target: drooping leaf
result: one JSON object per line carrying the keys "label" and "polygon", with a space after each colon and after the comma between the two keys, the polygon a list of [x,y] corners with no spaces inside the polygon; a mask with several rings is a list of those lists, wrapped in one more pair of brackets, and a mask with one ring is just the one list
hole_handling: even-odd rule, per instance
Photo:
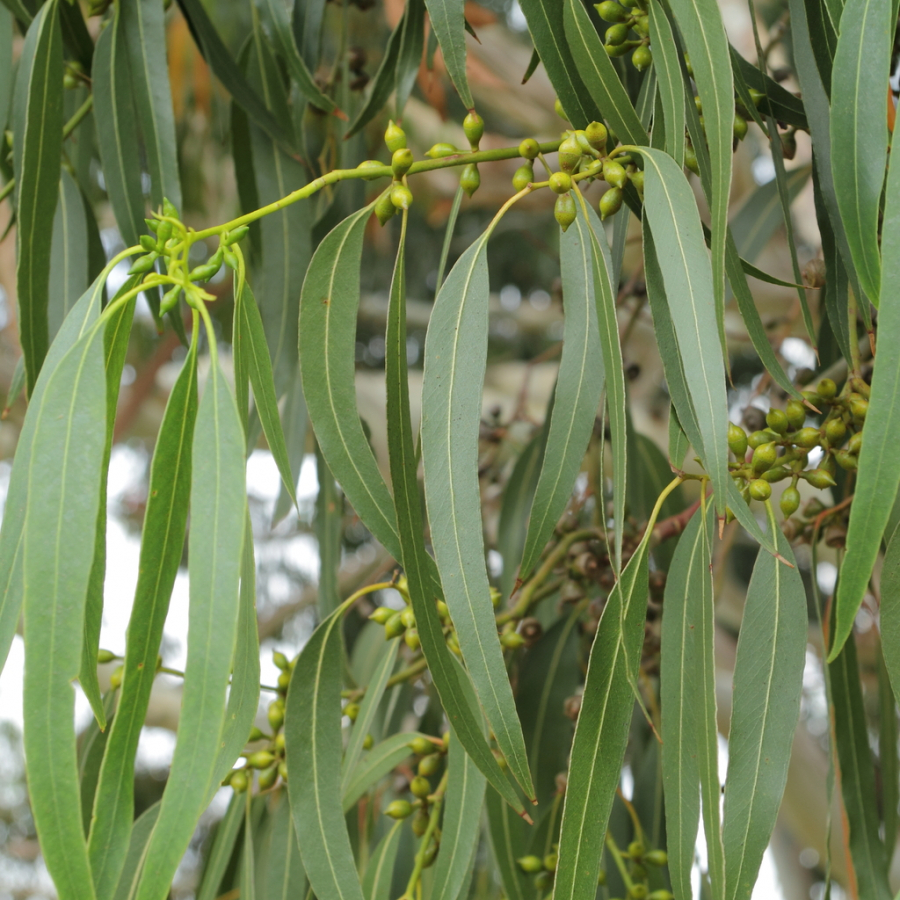
{"label": "drooping leaf", "polygon": [[885,850],[895,846],[898,831],[900,812],[900,755],[898,751],[900,740],[896,703],[890,681],[889,674],[884,661],[882,648],[882,658],[879,663],[879,764],[884,801],[882,811]]}
{"label": "drooping leaf", "polygon": [[747,86],[766,96],[760,102],[758,108],[761,114],[772,116],[778,121],[804,130],[808,128],[808,110],[805,105],[806,97],[804,93],[802,100],[793,94],[738,53],[735,49],[730,47],[732,70],[736,79],[739,73]]}
{"label": "drooping leaf", "polygon": [[365,900],[387,900],[390,896],[391,884],[400,844],[402,822],[398,820],[382,838],[379,842],[368,861],[362,881],[362,890]]}
{"label": "drooping leaf", "polygon": [[489,592],[481,521],[481,503],[478,479],[478,438],[487,350],[488,281],[485,233],[462,255],[449,274],[436,299],[426,339],[423,382],[422,441],[426,498],[434,548],[445,599],[457,631],[462,655],[488,721],[511,772],[530,798],[533,792],[522,735],[503,658]]}
{"label": "drooping leaf", "polygon": [[438,900],[457,900],[470,872],[477,843],[486,786],[486,779],[455,737],[451,737],[448,758],[448,778],[439,854],[435,866],[433,899]]}
{"label": "drooping leaf", "polygon": [[296,834],[291,816],[287,789],[282,789],[277,796],[277,806],[271,816],[271,835],[265,873],[265,889],[263,894],[264,900],[292,900],[306,894],[306,880],[299,853]]}
{"label": "drooping leaf", "polygon": [[733,710],[729,735],[729,761],[725,787],[722,837],[725,854],[726,897],[730,900],[749,900],[765,849],[768,845],[781,802],[799,710],[808,626],[805,591],[789,545],[777,529],[778,550],[791,566],[764,552],[758,555],[748,589],[735,662]]}
{"label": "drooping leaf", "polygon": [[118,713],[112,727],[98,787],[89,850],[94,881],[99,898],[111,896],[119,881],[128,845],[128,828],[133,816],[133,783],[134,761],[156,671],[156,663],[171,592],[182,556],[191,476],[191,445],[197,410],[197,346],[192,346],[169,398],[152,459],[137,584],[129,627]]}
{"label": "drooping leaf", "polygon": [[343,508],[343,500],[340,490],[321,453],[317,447],[316,459],[319,488],[316,501],[315,529],[319,552],[318,607],[320,618],[324,618],[336,608],[340,601],[338,586],[338,579],[341,560],[341,543]]}
{"label": "drooping leaf", "polygon": [[87,727],[79,737],[78,744],[78,770],[80,786],[82,816],[85,836],[87,837],[90,829],[93,804],[104,754],[109,735],[108,724],[112,719],[115,708],[115,693],[111,690],[102,698],[104,730],[102,730],[96,716],[90,719]]}
{"label": "drooping leaf", "polygon": [[425,0],[409,0],[404,11],[401,41],[397,60],[396,81],[396,105],[397,119],[402,118],[404,109],[413,87],[421,62],[424,45],[425,15],[426,7]]}
{"label": "drooping leaf", "polygon": [[598,329],[595,296],[592,240],[586,223],[580,220],[560,236],[560,251],[565,317],[563,347],[545,451],[531,509],[527,535],[518,577],[523,580],[527,578],[565,508],[581,465],[593,428],[604,384],[603,354]]}
{"label": "drooping leaf", "polygon": [[[293,378],[288,385],[282,416],[283,430],[292,477],[292,483],[295,487],[298,483],[305,453],[307,426],[307,413],[298,364]],[[283,519],[293,505],[292,495],[282,484],[273,515],[273,526]]]}
{"label": "drooping leaf", "polygon": [[[622,84],[583,5],[577,0],[564,0],[564,33],[571,58],[567,62],[572,73],[576,72],[586,87],[589,94],[618,137],[624,142],[644,145],[648,143],[647,133]],[[584,96],[585,90],[580,84],[575,86]],[[558,90],[556,79],[551,77]]]}
{"label": "drooping leaf", "polygon": [[50,341],[54,338],[65,316],[83,294],[90,283],[88,268],[88,226],[84,203],[76,182],[65,168],[60,173],[58,200],[53,222],[53,229],[48,298],[48,321]]}
{"label": "drooping leaf", "polygon": [[475,105],[469,88],[466,70],[466,53],[464,27],[464,0],[425,0],[432,28],[439,42],[447,70],[464,106],[471,110]]}
{"label": "drooping leaf", "polygon": [[486,803],[489,838],[505,895],[510,900],[530,900],[536,895],[534,890],[515,860],[527,854],[528,846],[524,823],[496,791],[487,789]]}
{"label": "drooping leaf", "polygon": [[235,791],[230,798],[227,810],[217,824],[213,840],[206,859],[206,864],[200,882],[197,900],[213,900],[220,895],[222,880],[231,861],[236,843],[243,824],[245,797]]}
{"label": "drooping leaf", "polygon": [[256,894],[256,868],[254,846],[254,818],[252,814],[253,806],[253,794],[249,789],[243,798],[244,812],[244,826],[240,866],[240,880],[239,884],[240,896],[244,900],[255,900]]}
{"label": "drooping leaf", "polygon": [[27,415],[34,423],[29,455],[18,461],[27,474],[27,506],[23,537],[24,631],[25,635],[24,734],[31,808],[46,864],[61,899],[95,897],[82,821],[73,720],[74,695],[70,682],[79,672],[85,604],[94,550],[106,430],[106,390],[103,347],[104,327],[99,323],[90,328],[54,366],[39,397],[36,391]]}
{"label": "drooping leaf", "polygon": [[419,734],[416,732],[392,734],[364,754],[348,778],[346,784],[341,790],[341,806],[344,813],[352,809],[363,794],[373,785],[411,755],[409,744]]}
{"label": "drooping leaf", "polygon": [[50,0],[42,8],[28,29],[17,72],[12,119],[16,138],[14,144],[14,170],[18,194],[16,240],[17,259],[16,280],[19,338],[25,360],[28,394],[32,394],[49,345],[48,326],[48,294],[54,212],[57,204],[62,141],[63,111],[61,84],[64,72],[62,39],[58,13],[58,0]]}
{"label": "drooping leaf", "polygon": [[425,551],[423,519],[417,475],[418,463],[415,448],[410,414],[406,343],[405,240],[401,240],[391,291],[386,344],[387,409],[389,458],[398,509],[399,540],[414,613],[423,651],[443,708],[454,732],[467,752],[505,800],[519,813],[524,812],[521,801],[490,750],[483,736],[482,720],[468,677],[457,664],[448,648],[434,600],[443,596],[434,560]]}
{"label": "drooping leaf", "polygon": [[221,777],[216,772],[218,750],[226,725],[226,694],[238,630],[239,591],[245,523],[244,437],[235,401],[217,363],[212,364],[199,406],[192,444],[192,457],[204,460],[204,466],[192,468],[190,505],[192,525],[189,536],[190,603],[187,658],[181,712],[175,750],[156,828],[149,844],[137,900],[161,900],[166,896],[171,880],[192,835],[195,821],[210,800],[210,790]]}
{"label": "drooping leaf", "polygon": [[685,103],[686,95],[683,79],[671,26],[658,0],[651,0],[648,9],[650,25],[650,37],[656,63],[660,97],[665,122],[666,136],[664,149],[670,154],[679,166],[683,165],[685,141]]}
{"label": "drooping leaf", "polygon": [[900,696],[900,541],[895,540],[896,534],[889,542],[883,563],[880,581],[881,600],[880,615],[880,626],[884,661],[892,686],[895,699]]}
{"label": "drooping leaf", "polygon": [[160,803],[156,802],[141,814],[132,827],[130,839],[121,878],[114,895],[114,900],[133,900],[137,886],[141,865],[147,845],[159,814]]}
{"label": "drooping leaf", "polygon": [[892,17],[892,0],[847,0],[841,24],[832,72],[831,93],[831,169],[838,207],[845,227],[850,249],[863,291],[877,306],[882,276],[878,248],[878,222],[889,136],[884,105],[871,99],[886,95],[897,16]]}
{"label": "drooping leaf", "polygon": [[344,610],[343,605],[321,623],[302,650],[293,671],[287,697],[285,723],[286,755],[289,779],[288,786],[291,810],[303,862],[312,891],[322,900],[361,900],[362,896],[344,817],[341,810],[341,705],[340,700],[342,661],[341,642],[341,626]]}
{"label": "drooping leaf", "polygon": [[842,563],[836,598],[836,624],[829,659],[833,660],[850,633],[869,581],[900,482],[900,461],[895,450],[900,436],[900,307],[897,292],[900,287],[900,173],[900,166],[892,165],[888,175],[882,242],[883,262],[878,327],[878,342],[866,423],[847,535],[846,554]]}
{"label": "drooping leaf", "polygon": [[309,0],[303,3],[294,3],[291,21],[292,30],[298,50],[310,70],[314,70],[318,62],[320,49],[324,13],[327,0]]}
{"label": "drooping leaf", "polygon": [[5,7],[0,7],[0,124],[6,129],[12,96],[12,86],[14,81],[15,71],[13,63],[13,44],[14,30],[13,17],[10,11]]}
{"label": "drooping leaf", "polygon": [[140,166],[135,164],[135,149],[138,145],[138,134],[131,85],[130,55],[126,39],[120,4],[109,25],[98,37],[93,69],[94,114],[98,133],[98,145],[106,190],[123,240],[127,246],[136,245],[143,226],[144,208]]}

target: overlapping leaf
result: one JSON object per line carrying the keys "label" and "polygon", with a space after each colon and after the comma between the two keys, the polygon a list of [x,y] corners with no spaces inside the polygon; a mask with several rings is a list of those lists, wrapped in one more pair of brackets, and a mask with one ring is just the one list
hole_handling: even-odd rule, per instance
{"label": "overlapping leaf", "polygon": [[53,222],[52,247],[50,261],[48,317],[49,333],[51,341],[56,334],[64,318],[89,286],[88,259],[88,226],[83,199],[77,184],[67,170],[62,169],[60,173],[58,200]]}
{"label": "overlapping leaf", "polygon": [[114,895],[114,900],[133,900],[137,887],[142,863],[146,848],[160,811],[160,803],[156,802],[141,814],[133,826],[121,878]]}
{"label": "overlapping leaf", "polygon": [[420,734],[416,732],[399,732],[391,735],[376,745],[363,756],[351,772],[346,773],[347,777],[341,786],[341,801],[343,812],[348,812],[366,791],[411,755],[410,742]]}
{"label": "overlapping leaf", "polygon": [[685,88],[671,26],[658,0],[651,0],[648,9],[650,24],[650,37],[656,63],[660,97],[664,116],[666,135],[665,148],[679,166],[683,164],[685,143]]}
{"label": "overlapping leaf", "polygon": [[397,60],[396,81],[396,107],[397,117],[401,118],[419,71],[424,45],[424,37],[426,0],[409,0],[404,11],[400,46]]}
{"label": "overlapping leaf", "polygon": [[375,849],[367,864],[362,883],[362,890],[365,900],[386,900],[390,897],[391,883],[400,843],[402,822],[398,821],[393,826],[381,840]]}
{"label": "overlapping leaf", "polygon": [[209,851],[196,900],[214,900],[219,896],[221,883],[233,855],[235,845],[243,823],[245,797],[235,791],[231,797],[225,813],[217,824],[215,834]]}
{"label": "overlapping leaf", "polygon": [[452,82],[456,88],[462,102],[469,110],[475,106],[468,83],[466,71],[466,54],[464,24],[464,0],[425,0],[432,28],[440,44],[443,58]]}
{"label": "overlapping leaf", "polygon": [[263,897],[267,900],[292,900],[306,893],[306,880],[299,854],[299,849],[291,815],[287,791],[283,788],[277,797],[277,806],[271,816],[271,834],[265,872],[265,887]]}

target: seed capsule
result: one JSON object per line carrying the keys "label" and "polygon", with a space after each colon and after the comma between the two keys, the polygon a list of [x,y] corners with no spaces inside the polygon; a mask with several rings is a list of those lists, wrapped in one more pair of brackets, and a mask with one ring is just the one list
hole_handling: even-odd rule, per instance
{"label": "seed capsule", "polygon": [[418,837],[423,836],[428,827],[430,819],[428,812],[424,809],[419,809],[412,821],[412,832]]}
{"label": "seed capsule", "polygon": [[792,486],[785,489],[782,494],[779,503],[783,515],[788,518],[796,512],[799,507],[801,498],[798,488]]}
{"label": "seed capsule", "polygon": [[775,483],[789,477],[792,473],[785,465],[777,465],[762,473],[762,479],[769,483]]}
{"label": "seed capsule", "polygon": [[404,632],[406,627],[403,622],[401,613],[395,613],[384,625],[386,639],[389,640],[400,636]]}
{"label": "seed capsule", "polygon": [[388,816],[395,819],[405,819],[412,813],[413,809],[412,805],[407,800],[394,800],[386,808],[384,812]]}
{"label": "seed capsule", "polygon": [[831,474],[826,470],[821,467],[802,473],[802,476],[814,487],[818,489],[823,489],[835,486],[836,484]]}
{"label": "seed capsule", "polygon": [[389,123],[384,135],[384,139],[388,150],[393,154],[397,150],[407,147],[407,138],[405,132],[393,120],[389,120]]}
{"label": "seed capsule", "polygon": [[346,705],[343,710],[343,714],[349,718],[351,722],[355,722],[360,711],[359,704],[352,702]]}
{"label": "seed capsule", "polygon": [[280,672],[277,681],[277,685],[280,691],[287,692],[288,688],[289,688],[291,675],[290,671]]}
{"label": "seed capsule", "polygon": [[520,156],[528,160],[534,160],[538,155],[540,151],[538,142],[532,138],[525,138],[520,144],[518,150]]}
{"label": "seed capsule", "polygon": [[556,172],[551,175],[549,181],[549,185],[552,191],[557,194],[564,194],[571,190],[572,184],[571,176],[565,172]]}
{"label": "seed capsule", "polygon": [[598,206],[602,221],[614,215],[620,210],[623,202],[624,196],[623,192],[620,188],[612,187],[601,196]]}
{"label": "seed capsule", "polygon": [[608,159],[604,161],[602,170],[604,180],[613,187],[623,189],[627,181],[627,174],[623,166],[616,161]]}
{"label": "seed capsule", "polygon": [[128,273],[130,275],[146,274],[153,269],[155,261],[160,255],[158,252],[154,251],[138,258],[131,266]]}
{"label": "seed capsule", "polygon": [[601,3],[595,4],[595,8],[600,18],[607,22],[614,23],[625,22],[629,17],[628,12],[618,3],[613,0],[604,0]]}
{"label": "seed capsule", "polygon": [[590,146],[599,151],[603,151],[606,147],[608,137],[609,133],[607,129],[602,123],[594,121],[589,124],[584,131]]}
{"label": "seed capsule", "polygon": [[761,445],[778,439],[779,435],[775,432],[768,429],[763,429],[752,432],[749,436],[748,441],[749,447],[754,450]]}
{"label": "seed capsule", "polygon": [[822,399],[829,400],[834,398],[837,393],[837,385],[832,379],[828,378],[821,379],[816,388],[816,392]]}
{"label": "seed capsule", "polygon": [[628,176],[632,184],[637,191],[640,197],[643,197],[645,176],[644,171],[636,168],[634,171],[629,171]]}
{"label": "seed capsule", "polygon": [[480,115],[473,111],[469,111],[463,122],[463,129],[473,151],[477,150],[481,139],[484,133],[484,121]]}
{"label": "seed capsule", "polygon": [[752,457],[751,464],[753,471],[758,474],[762,473],[773,466],[777,459],[777,450],[774,441],[761,445],[755,449]]}
{"label": "seed capsule", "polygon": [[686,144],[684,152],[684,163],[687,168],[696,175],[700,175],[699,166],[695,150],[692,146]]}
{"label": "seed capsule", "polygon": [[284,716],[285,712],[284,701],[279,698],[270,704],[267,711],[267,717],[270,725],[273,731],[278,731],[281,727],[284,721]]}
{"label": "seed capsule", "polygon": [[748,447],[748,441],[746,433],[740,426],[730,423],[728,430],[728,437],[727,437],[729,448],[738,461],[743,461]]}
{"label": "seed capsule", "polygon": [[858,460],[857,456],[849,452],[849,450],[842,449],[835,452],[835,457],[837,464],[847,471],[855,471],[858,467]]}
{"label": "seed capsule", "polygon": [[842,419],[837,418],[826,421],[825,428],[825,433],[829,443],[836,446],[842,442],[846,434],[847,428]]}
{"label": "seed capsule", "polygon": [[500,641],[502,646],[508,649],[517,649],[524,645],[525,641],[524,637],[517,632],[510,632],[501,636]]}
{"label": "seed capsule", "polygon": [[374,745],[374,737],[370,734],[366,734],[362,746],[364,750],[370,750]]}
{"label": "seed capsule", "polygon": [[768,500],[771,496],[771,486],[765,479],[756,479],[750,483],[748,490],[751,498],[758,501],[763,501]]}
{"label": "seed capsule", "polygon": [[369,619],[379,624],[385,624],[397,611],[388,607],[383,606],[377,608],[369,615]]}
{"label": "seed capsule", "polygon": [[470,163],[464,167],[460,177],[460,185],[469,197],[473,195],[480,185],[480,174],[476,164]]}
{"label": "seed capsule", "polygon": [[766,422],[768,427],[780,435],[784,435],[788,431],[789,423],[786,413],[777,409],[771,408],[766,417]]}
{"label": "seed capsule", "polygon": [[[227,246],[230,246],[241,241],[249,232],[249,225],[242,225],[225,235],[224,241]],[[380,166],[382,164],[378,163],[376,164]]]}
{"label": "seed capsule", "polygon": [[163,296],[160,303],[160,315],[168,313],[176,307],[183,288],[177,285],[170,288]]}
{"label": "seed capsule", "polygon": [[415,615],[413,611],[410,607],[406,607],[400,614],[404,625],[408,628],[414,627],[416,623]]}
{"label": "seed capsule", "polygon": [[232,773],[230,777],[229,784],[236,793],[242,793],[246,791],[249,786],[249,778],[247,773],[242,768]]}
{"label": "seed capsule", "polygon": [[818,445],[821,440],[821,434],[818,428],[807,427],[802,429],[795,434],[793,439],[795,444],[804,448],[809,449]]}
{"label": "seed capsule", "polygon": [[785,413],[787,417],[789,425],[792,430],[797,430],[803,427],[806,419],[806,410],[804,406],[800,401],[794,400],[789,400],[786,406]]}
{"label": "seed capsule", "polygon": [[113,691],[120,687],[123,679],[124,671],[124,665],[119,665],[113,671],[110,676],[110,687]]}
{"label": "seed capsule", "polygon": [[854,455],[858,455],[861,449],[863,435],[862,432],[858,432],[852,435],[848,443],[847,450]]}
{"label": "seed capsule", "polygon": [[569,121],[568,117],[563,107],[561,102],[557,96],[554,102],[554,110],[558,117],[565,121]]}
{"label": "seed capsule", "polygon": [[263,769],[268,767],[274,762],[275,758],[273,754],[265,750],[255,752],[246,757],[247,765],[252,768],[259,769]]}
{"label": "seed capsule", "polygon": [[636,48],[632,57],[632,63],[638,71],[643,71],[652,65],[652,52],[646,44],[642,44]]}
{"label": "seed capsule", "polygon": [[635,860],[641,860],[645,852],[645,848],[641,841],[634,841],[629,844],[627,851],[628,856]]}
{"label": "seed capsule", "polygon": [[425,737],[417,736],[410,741],[408,745],[414,754],[418,756],[425,756],[434,753],[435,749],[435,745]]}
{"label": "seed capsule", "polygon": [[854,420],[859,423],[863,422],[867,414],[868,406],[869,405],[867,400],[861,397],[851,399],[849,409]]}
{"label": "seed capsule", "polygon": [[424,154],[432,159],[437,159],[458,154],[460,151],[451,144],[447,143],[436,143]]}
{"label": "seed capsule", "polygon": [[551,872],[555,872],[558,864],[558,854],[554,852],[544,856],[543,861],[543,867],[545,871]]}
{"label": "seed capsule", "polygon": [[560,170],[570,173],[574,172],[583,155],[582,151],[577,141],[574,137],[568,137],[560,145],[558,152],[558,158]]}
{"label": "seed capsule", "polygon": [[666,851],[658,849],[654,849],[645,854],[645,862],[651,865],[660,867],[667,865],[668,860]]}
{"label": "seed capsule", "polygon": [[394,177],[399,179],[408,172],[414,160],[412,152],[407,148],[401,148],[392,154],[391,166]]}
{"label": "seed capsule", "polygon": [[280,670],[285,671],[289,669],[290,664],[286,655],[279,651],[275,650],[273,653],[273,662]]}
{"label": "seed capsule", "polygon": [[261,772],[258,777],[258,785],[261,790],[267,790],[275,785],[278,778],[278,769],[277,765],[274,765]]}
{"label": "seed capsule", "polygon": [[736,140],[741,141],[746,137],[748,130],[748,124],[745,118],[739,114],[735,114],[733,125],[733,135]]}
{"label": "seed capsule", "polygon": [[563,232],[575,221],[577,215],[575,202],[570,192],[557,197],[554,208],[554,215]]}
{"label": "seed capsule", "polygon": [[189,280],[199,282],[206,282],[216,274],[221,267],[221,263],[215,261],[202,265],[196,267],[189,272]]}
{"label": "seed capsule", "polygon": [[518,192],[526,188],[534,179],[534,171],[533,164],[526,162],[515,171],[512,181],[514,189]]}
{"label": "seed capsule", "polygon": [[422,776],[416,776],[410,784],[410,790],[412,794],[418,798],[423,799],[431,793],[431,785],[428,779]]}
{"label": "seed capsule", "polygon": [[400,182],[396,182],[392,187],[390,193],[390,200],[394,207],[399,210],[408,210],[413,201],[413,197],[412,193],[408,187]]}
{"label": "seed capsule", "polygon": [[421,643],[417,628],[408,628],[404,635],[404,641],[409,648],[414,651],[419,649]]}
{"label": "seed capsule", "polygon": [[417,771],[419,775],[427,777],[433,776],[439,769],[442,756],[438,753],[430,753],[427,755],[423,756],[419,763]]}
{"label": "seed capsule", "polygon": [[616,45],[620,44],[627,39],[630,28],[626,22],[622,22],[611,25],[607,30],[605,36],[605,41],[607,44]]}
{"label": "seed capsule", "polygon": [[547,890],[552,886],[554,878],[552,873],[545,871],[541,871],[534,877],[534,886],[540,890]]}

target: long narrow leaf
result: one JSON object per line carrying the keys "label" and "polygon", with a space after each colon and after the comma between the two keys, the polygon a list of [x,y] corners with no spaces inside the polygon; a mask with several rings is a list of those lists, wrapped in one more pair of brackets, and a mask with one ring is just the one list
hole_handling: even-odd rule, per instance
{"label": "long narrow leaf", "polygon": [[404,109],[408,100],[418,74],[424,47],[425,18],[426,6],[425,0],[409,0],[403,16],[403,27],[396,68],[396,113],[398,119],[402,118]]}
{"label": "long narrow leaf", "polygon": [[398,821],[392,827],[384,836],[378,844],[368,862],[362,882],[362,889],[365,900],[386,900],[390,897],[391,883],[400,844],[402,822]]}
{"label": "long narrow leaf", "polygon": [[114,896],[114,900],[133,900],[137,886],[139,872],[146,852],[146,848],[159,814],[160,803],[156,802],[141,814],[133,826],[122,875]]}
{"label": "long narrow leaf", "polygon": [[393,734],[368,751],[357,764],[341,791],[341,803],[343,812],[347,813],[368,789],[411,755],[410,742],[418,736],[418,732],[402,733]]}
{"label": "long narrow leaf", "polygon": [[685,143],[685,88],[671,26],[658,0],[651,0],[648,8],[650,24],[650,35],[656,67],[666,131],[665,149],[673,158],[679,166],[683,164]]}
{"label": "long narrow leaf", "polygon": [[496,791],[488,789],[486,799],[488,833],[493,853],[505,895],[510,900],[528,900],[535,896],[535,891],[518,865],[516,860],[527,854],[528,843],[523,822]]}
{"label": "long narrow leaf", "polygon": [[88,224],[82,195],[74,178],[63,168],[60,173],[58,202],[53,222],[53,233],[50,263],[48,318],[50,340],[55,336],[64,318],[89,286],[88,257]]}
{"label": "long narrow leaf", "polygon": [[233,855],[235,845],[242,826],[245,798],[235,791],[231,797],[225,813],[217,824],[213,840],[206,859],[206,865],[200,882],[197,900],[214,900],[219,896],[221,883]]}
{"label": "long narrow leaf", "polygon": [[287,790],[283,789],[278,796],[278,805],[271,817],[271,835],[265,875],[265,900],[291,900],[306,894],[306,879],[299,853],[296,834],[291,815]]}
{"label": "long narrow leaf", "polygon": [[432,27],[440,45],[443,57],[447,70],[463,104],[469,109],[474,108],[474,102],[468,83],[466,71],[466,54],[464,24],[464,0],[425,0]]}

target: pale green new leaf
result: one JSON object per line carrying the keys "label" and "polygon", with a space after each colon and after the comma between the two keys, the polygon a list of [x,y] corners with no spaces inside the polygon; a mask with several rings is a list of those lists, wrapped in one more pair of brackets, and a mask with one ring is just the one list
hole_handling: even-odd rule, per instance
{"label": "pale green new leaf", "polygon": [[442,55],[449,75],[465,107],[470,110],[475,106],[468,83],[466,71],[466,53],[464,23],[464,0],[426,0],[431,25],[441,47]]}
{"label": "pale green new leaf", "polygon": [[218,364],[213,361],[198,409],[192,445],[192,457],[205,461],[203,466],[193,468],[191,483],[191,526],[189,536],[190,602],[187,657],[181,714],[171,769],[161,803],[160,815],[149,845],[137,900],[163,900],[193,832],[195,822],[210,800],[210,788],[217,783],[217,756],[226,724],[226,695],[238,631],[239,591],[245,524],[246,495],[244,469],[244,435],[235,402]]}
{"label": "pale green new leaf", "polygon": [[876,99],[887,95],[886,85],[891,72],[891,58],[896,20],[891,0],[847,0],[841,24],[831,78],[831,169],[838,206],[861,285],[868,298],[876,305],[881,293],[881,263],[878,250],[878,220],[889,138],[885,105]]}
{"label": "pale green new leaf", "polygon": [[25,360],[28,394],[32,394],[49,345],[48,326],[48,294],[53,222],[58,193],[63,120],[63,105],[60,87],[63,76],[63,50],[57,0],[51,0],[43,6],[27,31],[16,78],[12,119],[15,136],[13,161],[18,194],[16,240],[17,259],[16,276],[19,338]]}
{"label": "pale green new leaf", "polygon": [[363,900],[341,802],[341,704],[342,644],[341,627],[345,607],[341,606],[319,625],[301,652],[293,671],[287,697],[285,721],[286,755],[289,778],[288,786],[291,810],[304,867],[312,890],[320,900]]}
{"label": "pale green new leaf", "polygon": [[833,660],[852,630],[855,618],[870,579],[900,482],[900,461],[896,449],[900,440],[900,292],[900,165],[892,164],[888,175],[882,241],[883,265],[878,324],[879,337],[872,380],[865,431],[850,514],[845,556],[842,563],[836,598],[836,625],[829,659]]}
{"label": "pale green new leaf", "polygon": [[808,626],[805,590],[790,547],[777,528],[778,549],[790,566],[762,551],[757,557],[747,594],[735,662],[733,710],[729,735],[729,761],[726,781],[722,836],[725,853],[726,897],[730,900],[749,900],[781,803],[799,710]]}
{"label": "pale green new leaf", "polygon": [[488,310],[487,232],[465,251],[451,271],[437,296],[426,339],[423,382],[422,443],[426,498],[436,559],[446,602],[455,625],[462,654],[480,702],[510,770],[530,798],[534,796],[524,743],[498,636],[486,570],[478,473],[478,438],[487,350]]}
{"label": "pale green new leaf", "polygon": [[592,242],[587,225],[580,219],[560,237],[560,255],[565,317],[563,346],[545,451],[531,509],[522,561],[518,576],[522,581],[528,577],[568,502],[592,432],[604,384],[603,359],[599,337],[594,292],[594,276]]}
{"label": "pale green new leaf", "polygon": [[397,821],[380,841],[369,859],[362,881],[362,890],[365,900],[389,900],[392,878],[400,842],[402,821]]}

